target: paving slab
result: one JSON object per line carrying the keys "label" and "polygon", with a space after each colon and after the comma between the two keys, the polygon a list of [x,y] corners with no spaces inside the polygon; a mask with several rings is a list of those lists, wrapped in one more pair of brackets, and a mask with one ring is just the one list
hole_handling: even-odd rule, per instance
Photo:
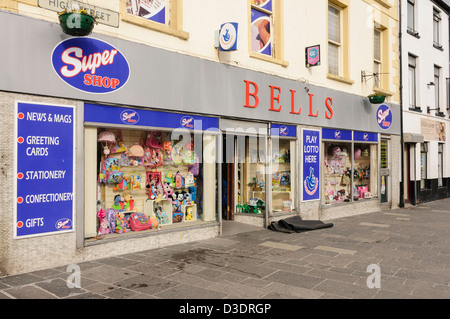
{"label": "paving slab", "polygon": [[[169,300],[210,298],[226,300],[233,299],[428,299],[450,299],[450,221],[449,217],[450,198],[416,206],[364,214],[332,220],[333,227],[316,231],[288,234],[261,228],[250,228],[240,225],[223,237],[131,253],[79,263],[81,274],[81,288],[67,288],[67,281],[71,273],[66,265],[18,275],[0,277],[0,299],[165,299]],[[367,271],[369,265],[380,266],[380,288],[370,288],[367,283],[372,272]]]}

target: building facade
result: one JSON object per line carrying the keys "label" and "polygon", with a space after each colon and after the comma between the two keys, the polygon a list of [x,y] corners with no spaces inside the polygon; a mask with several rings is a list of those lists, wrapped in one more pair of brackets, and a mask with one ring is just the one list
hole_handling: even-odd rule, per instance
{"label": "building facade", "polygon": [[408,0],[402,2],[402,28],[401,45],[403,89],[402,94],[403,107],[404,169],[405,182],[404,186],[405,202],[415,204],[448,197],[450,188],[449,178],[450,174],[450,163],[449,159],[450,149],[448,143],[449,115],[449,8],[448,3],[441,1],[420,1]]}
{"label": "building facade", "polygon": [[[401,129],[398,3],[393,0],[335,0],[315,2],[313,7],[304,1],[231,1],[221,4],[195,0],[137,1],[109,1],[0,0],[0,37],[6,49],[0,52],[0,112],[4,119],[1,138],[2,167],[6,189],[0,213],[5,226],[1,231],[0,268],[5,275],[220,236],[223,219],[267,227],[271,222],[297,214],[305,219],[328,220],[398,206],[400,201]],[[68,20],[64,33],[56,14],[68,6],[96,14],[98,23],[87,37],[66,34],[82,26],[80,20]],[[131,226],[141,212],[154,223],[151,229],[143,230]],[[385,97],[385,101],[369,101],[368,96],[374,93]],[[110,214],[114,215],[113,224],[108,223]]]}

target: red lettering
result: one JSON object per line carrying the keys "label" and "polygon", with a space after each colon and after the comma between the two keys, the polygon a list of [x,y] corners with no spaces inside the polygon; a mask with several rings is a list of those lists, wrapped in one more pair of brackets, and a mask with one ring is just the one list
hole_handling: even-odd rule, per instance
{"label": "red lettering", "polygon": [[294,101],[295,97],[295,93],[296,91],[291,89],[290,91],[291,93],[291,109],[290,113],[293,114],[299,114],[301,113],[301,109],[300,107],[297,113],[295,110],[295,103]]}
{"label": "red lettering", "polygon": [[120,81],[118,79],[114,78],[112,78],[111,81],[111,88],[115,89],[118,84],[119,86]]}
{"label": "red lettering", "polygon": [[100,76],[95,76],[95,75],[91,78],[93,78],[93,84],[91,85],[100,87],[102,86],[101,79],[102,81],[102,77]]}
{"label": "red lettering", "polygon": [[82,82],[86,85],[89,85],[107,88],[117,89],[116,88],[120,83],[119,79],[106,77],[97,76],[89,74],[85,74],[84,77],[84,82]]}
{"label": "red lettering", "polygon": [[92,85],[91,75],[89,74],[85,74],[84,77],[84,84],[87,85]]}
{"label": "red lettering", "polygon": [[102,86],[106,88],[109,88],[111,84],[111,82],[110,78],[106,77],[103,77],[102,82]]}
{"label": "red lettering", "polygon": [[[274,106],[274,101],[275,99],[278,103],[279,105],[279,94],[281,89],[279,87],[275,87],[270,85],[269,86],[271,90],[271,96],[270,109],[268,110],[273,111],[280,112],[282,106],[280,105],[278,109],[275,109]],[[278,90],[278,94],[275,98],[274,94],[274,90],[276,89]]]}
{"label": "red lettering", "polygon": [[316,117],[318,116],[318,111],[314,114],[313,115],[313,110],[312,99],[314,95],[315,94],[308,93],[309,97],[309,116]]}
{"label": "red lettering", "polygon": [[325,104],[327,108],[330,112],[330,114],[329,115],[327,111],[325,111],[325,116],[327,119],[331,119],[333,116],[333,111],[331,107],[332,103],[333,103],[332,98],[328,97],[327,97],[325,101]]}
{"label": "red lettering", "polygon": [[[257,107],[259,103],[259,99],[257,95],[258,93],[258,87],[256,83],[251,81],[244,80],[246,84],[246,105],[245,103],[244,107],[256,108]],[[250,105],[250,95],[254,97],[254,104],[252,105]],[[250,93],[250,84],[252,84],[254,88],[254,92],[252,93]]]}

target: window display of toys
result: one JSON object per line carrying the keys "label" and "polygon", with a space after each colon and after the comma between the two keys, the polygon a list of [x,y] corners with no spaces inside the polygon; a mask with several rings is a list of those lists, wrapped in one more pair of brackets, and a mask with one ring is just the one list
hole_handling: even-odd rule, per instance
{"label": "window display of toys", "polygon": [[[198,218],[196,205],[197,193],[197,176],[200,172],[200,164],[192,143],[184,143],[183,139],[176,141],[171,141],[172,133],[152,132],[145,132],[145,135],[134,132],[124,132],[124,136],[113,131],[107,143],[108,154],[102,154],[98,188],[103,204],[97,209],[97,239],[101,239],[107,234],[122,234],[131,231],[138,231],[156,229],[152,226],[148,227],[146,220],[153,220],[152,225],[157,224],[158,229],[162,226],[174,223],[194,221]],[[131,222],[137,223],[131,228]],[[112,141],[113,134],[116,142]],[[130,193],[133,192],[133,198]]]}

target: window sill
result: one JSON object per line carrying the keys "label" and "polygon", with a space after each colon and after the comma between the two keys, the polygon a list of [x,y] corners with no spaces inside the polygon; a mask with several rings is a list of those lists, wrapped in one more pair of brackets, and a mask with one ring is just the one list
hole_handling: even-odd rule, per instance
{"label": "window sill", "polygon": [[261,60],[272,63],[280,65],[284,67],[287,67],[289,64],[289,62],[272,57],[257,53],[253,52],[250,52],[249,55],[252,58],[260,59]]}
{"label": "window sill", "polygon": [[327,73],[326,77],[329,79],[333,80],[347,84],[352,85],[354,84],[354,81],[346,77],[343,77]]}
{"label": "window sill", "polygon": [[185,40],[189,39],[189,33],[182,30],[175,29],[169,26],[152,21],[148,20],[144,18],[132,15],[128,13],[124,13],[126,14],[121,14],[121,21],[127,22],[142,27],[177,37],[181,39]]}
{"label": "window sill", "polygon": [[433,44],[433,47],[441,51],[444,51],[443,46],[438,44]]}
{"label": "window sill", "polygon": [[418,112],[422,113],[422,109],[419,107],[409,107],[408,110],[416,112]]}
{"label": "window sill", "polygon": [[392,7],[387,1],[383,0],[374,0],[386,8],[389,9]]}
{"label": "window sill", "polygon": [[420,37],[419,32],[413,30],[409,30],[408,28],[407,33],[418,39],[420,39]]}

